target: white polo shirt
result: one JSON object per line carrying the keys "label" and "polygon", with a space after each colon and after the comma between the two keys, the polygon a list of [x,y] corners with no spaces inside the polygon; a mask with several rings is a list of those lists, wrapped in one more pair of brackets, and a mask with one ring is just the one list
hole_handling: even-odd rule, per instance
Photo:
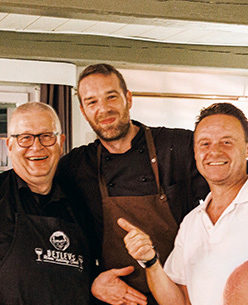
{"label": "white polo shirt", "polygon": [[211,192],[207,197],[203,203],[197,207],[186,216],[183,221],[175,241],[175,247],[165,263],[164,269],[171,279],[176,283],[186,285],[192,305],[222,305],[223,299],[223,292],[227,279],[234,269],[248,259],[248,182],[247,180],[238,194],[231,204],[226,209],[214,225],[206,212],[206,208],[211,198]]}

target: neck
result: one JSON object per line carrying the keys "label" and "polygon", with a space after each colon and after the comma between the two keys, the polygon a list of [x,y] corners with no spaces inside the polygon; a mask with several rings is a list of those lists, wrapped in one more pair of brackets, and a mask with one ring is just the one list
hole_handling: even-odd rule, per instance
{"label": "neck", "polygon": [[120,154],[124,153],[130,149],[131,147],[131,143],[134,137],[135,137],[139,130],[139,127],[131,123],[129,130],[126,136],[117,140],[110,141],[106,141],[101,139],[100,140],[103,146],[111,153]]}
{"label": "neck", "polygon": [[212,185],[210,184],[211,193],[212,195],[212,199],[209,204],[207,208],[207,212],[209,216],[213,223],[217,223],[216,222],[222,214],[226,208],[230,205],[235,198],[246,181],[248,177],[245,177],[239,181],[234,185]]}
{"label": "neck", "polygon": [[40,184],[27,183],[27,184],[31,191],[38,194],[45,195],[49,194],[49,191],[50,193],[52,187],[52,183],[38,183]]}

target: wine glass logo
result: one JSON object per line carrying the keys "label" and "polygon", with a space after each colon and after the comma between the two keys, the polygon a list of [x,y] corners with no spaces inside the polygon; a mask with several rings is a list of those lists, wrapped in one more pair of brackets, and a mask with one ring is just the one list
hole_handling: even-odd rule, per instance
{"label": "wine glass logo", "polygon": [[80,254],[78,257],[79,267],[79,269],[81,270],[85,269],[83,267],[83,263],[84,261],[82,256]]}
{"label": "wine glass logo", "polygon": [[36,253],[38,257],[36,261],[42,261],[41,256],[43,253],[43,249],[39,248],[35,248],[35,253]]}

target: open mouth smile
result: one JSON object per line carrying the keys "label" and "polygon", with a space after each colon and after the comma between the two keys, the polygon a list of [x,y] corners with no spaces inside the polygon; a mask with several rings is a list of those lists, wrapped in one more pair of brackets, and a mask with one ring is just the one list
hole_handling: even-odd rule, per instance
{"label": "open mouth smile", "polygon": [[44,160],[48,158],[48,156],[43,156],[45,157],[29,157],[28,160],[33,161],[35,161]]}
{"label": "open mouth smile", "polygon": [[208,165],[213,166],[218,166],[227,164],[227,162],[225,161],[222,161],[218,162],[209,162]]}

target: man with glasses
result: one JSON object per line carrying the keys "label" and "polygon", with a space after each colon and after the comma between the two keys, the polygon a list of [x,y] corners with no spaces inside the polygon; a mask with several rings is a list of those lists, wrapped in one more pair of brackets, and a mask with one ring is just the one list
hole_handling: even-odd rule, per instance
{"label": "man with glasses", "polygon": [[0,174],[0,304],[7,304],[11,305],[28,304],[47,305],[90,304],[90,286],[91,264],[89,247],[86,235],[79,226],[73,212],[71,203],[53,179],[57,164],[62,153],[65,137],[61,132],[60,122],[55,112],[50,106],[36,102],[24,104],[15,109],[11,117],[9,127],[9,135],[7,142],[10,157],[12,161],[13,169]]}

